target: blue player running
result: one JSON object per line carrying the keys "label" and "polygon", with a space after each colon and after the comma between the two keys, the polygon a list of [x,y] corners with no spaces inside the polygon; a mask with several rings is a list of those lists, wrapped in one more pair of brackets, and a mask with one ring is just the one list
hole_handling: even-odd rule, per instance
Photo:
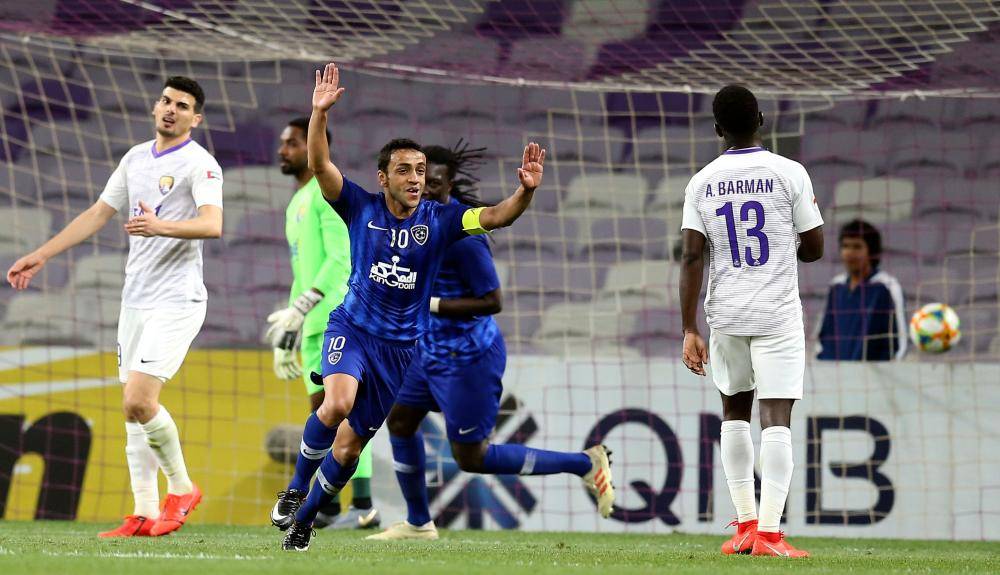
{"label": "blue player running", "polygon": [[[407,520],[367,538],[372,540],[437,539],[439,535],[430,515],[426,484],[426,468],[423,436],[418,430],[428,411],[442,411],[454,459],[463,471],[490,474],[544,475],[568,472],[580,476],[597,501],[601,516],[609,516],[614,498],[607,449],[598,444],[582,452],[566,453],[541,450],[517,444],[491,444],[489,438],[495,425],[502,392],[502,379],[506,364],[505,341],[492,315],[500,312],[502,305],[501,291],[488,240],[482,235],[458,240],[448,250],[431,292],[429,323],[421,336],[412,362],[387,419],[397,477],[408,508]],[[468,170],[481,156],[481,151],[460,146],[453,151],[439,146],[426,147],[427,168],[424,198],[446,205],[482,206],[470,188],[476,181]]]}
{"label": "blue player running", "polygon": [[[462,238],[511,224],[529,205],[534,191],[541,182],[545,151],[532,142],[525,149],[518,175],[521,184],[513,195],[495,207],[473,209],[420,201],[425,178],[426,160],[417,143],[410,140],[392,140],[380,151],[377,170],[382,192],[374,196],[346,178],[330,160],[326,134],[327,112],[343,94],[336,65],[330,62],[321,73],[317,71],[307,145],[309,162],[324,196],[348,226],[351,241],[352,271],[345,301],[331,313],[324,337],[322,375],[325,394],[322,404],[307,420],[293,478],[271,511],[271,522],[287,532],[282,545],[285,550],[307,551],[317,510],[335,497],[354,473],[360,452],[382,424],[392,404],[429,311],[428,304],[431,286],[448,246]],[[306,495],[315,473],[317,480]]]}

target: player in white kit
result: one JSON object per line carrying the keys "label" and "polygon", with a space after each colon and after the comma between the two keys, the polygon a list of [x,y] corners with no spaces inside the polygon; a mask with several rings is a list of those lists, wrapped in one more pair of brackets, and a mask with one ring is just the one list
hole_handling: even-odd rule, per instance
{"label": "player in white kit", "polygon": [[[204,94],[197,82],[182,76],[169,77],[153,109],[156,138],[133,147],[123,157],[97,201],[40,248],[16,261],[6,275],[14,289],[25,289],[48,259],[91,237],[117,213],[127,214],[126,232],[131,235],[118,328],[119,378],[123,385],[127,461],[136,508],[118,528],[99,534],[104,537],[160,536],[180,528],[201,499],[201,492],[188,476],[175,423],[158,399],[163,384],[178,371],[189,347],[202,325],[206,312],[207,294],[202,275],[202,239],[222,237],[222,170],[214,158],[191,137],[191,129],[200,125]],[[167,476],[168,492],[161,513],[157,480],[158,467]]]}
{"label": "player in white kit", "polygon": [[[682,223],[683,251],[680,290],[684,334],[683,361],[693,373],[705,376],[705,365],[711,360],[713,380],[721,393],[724,415],[721,432],[721,457],[737,515],[737,533],[722,546],[722,552],[802,558],[809,555],[787,543],[778,529],[793,470],[790,421],[793,402],[802,397],[805,356],[805,337],[798,288],[796,259],[808,263],[823,256],[822,220],[808,174],[801,164],[763,149],[758,131],[764,120],[753,93],[742,86],[727,86],[717,93],[713,102],[716,133],[725,140],[727,151],[693,176],[686,189]],[[750,431],[751,408],[756,391],[762,427],[760,461],[762,481],[759,522],[756,507],[754,483],[754,448]],[[709,254],[709,278],[704,306],[710,331],[710,354],[695,322],[702,281],[706,240]]]}

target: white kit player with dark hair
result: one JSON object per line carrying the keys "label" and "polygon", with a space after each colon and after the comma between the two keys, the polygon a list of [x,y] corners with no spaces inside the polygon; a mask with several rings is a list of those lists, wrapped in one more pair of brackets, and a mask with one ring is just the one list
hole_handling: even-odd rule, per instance
{"label": "white kit player with dark hair", "polygon": [[[803,165],[763,149],[758,131],[764,120],[753,94],[742,86],[728,86],[717,92],[713,104],[717,135],[725,139],[728,150],[692,177],[687,187],[683,211],[683,258],[680,288],[684,334],[683,361],[692,372],[702,376],[711,357],[712,375],[722,397],[724,416],[721,432],[721,458],[737,514],[737,533],[722,546],[722,553],[801,557],[809,554],[790,546],[778,529],[793,471],[790,422],[793,402],[802,398],[805,361],[805,336],[798,290],[797,259],[809,263],[823,257],[822,220],[808,175]],[[756,391],[762,429],[760,459],[762,482],[759,519],[757,514],[754,484],[754,448],[750,430],[751,408]],[[696,323],[698,297],[701,289],[706,240],[709,248],[709,278],[704,307],[710,331],[710,354]]]}
{"label": "white kit player with dark hair", "polygon": [[[197,82],[183,76],[169,77],[153,109],[156,138],[133,147],[123,157],[97,201],[40,248],[16,261],[6,275],[13,288],[23,290],[50,258],[86,240],[104,226],[116,213],[129,214],[124,229],[131,236],[118,327],[119,378],[123,385],[127,461],[136,508],[118,528],[99,534],[105,537],[160,536],[179,529],[203,497],[188,475],[175,422],[158,400],[163,384],[177,372],[205,317],[207,297],[202,270],[202,239],[222,237],[222,171],[214,157],[191,138],[191,130],[201,123],[204,94]],[[160,511],[157,470],[162,469],[167,478],[168,494]]]}

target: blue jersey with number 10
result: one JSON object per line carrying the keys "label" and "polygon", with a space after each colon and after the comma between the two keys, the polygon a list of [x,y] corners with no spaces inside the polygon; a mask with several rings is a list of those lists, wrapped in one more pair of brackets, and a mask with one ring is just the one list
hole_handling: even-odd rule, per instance
{"label": "blue jersey with number 10", "polygon": [[330,203],[348,226],[350,239],[352,271],[348,283],[348,292],[342,305],[352,323],[360,329],[379,338],[396,341],[413,341],[419,338],[428,321],[430,296],[434,281],[449,246],[468,235],[463,231],[462,218],[467,208],[457,203],[445,205],[431,201],[422,201],[414,213],[406,219],[399,219],[388,210],[384,193],[371,194],[345,177],[343,189],[337,201]]}

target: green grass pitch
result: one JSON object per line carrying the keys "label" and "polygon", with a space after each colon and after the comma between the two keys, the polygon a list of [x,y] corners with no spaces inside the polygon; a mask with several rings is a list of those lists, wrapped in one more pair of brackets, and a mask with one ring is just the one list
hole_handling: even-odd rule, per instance
{"label": "green grass pitch", "polygon": [[722,557],[718,550],[725,536],[604,534],[500,531],[444,531],[438,542],[375,543],[362,540],[368,532],[319,532],[308,553],[281,552],[279,533],[272,528],[192,525],[169,537],[101,541],[94,536],[104,525],[58,522],[1,522],[0,527],[0,575],[41,574],[51,575],[120,574],[139,575],[168,574],[227,575],[308,573],[312,575],[358,575],[379,574],[404,575],[447,575],[452,574],[545,575],[559,573],[615,575],[621,574],[734,573],[1000,573],[1000,543],[816,538],[795,538],[794,542],[814,553],[811,559],[793,561],[742,556]]}

